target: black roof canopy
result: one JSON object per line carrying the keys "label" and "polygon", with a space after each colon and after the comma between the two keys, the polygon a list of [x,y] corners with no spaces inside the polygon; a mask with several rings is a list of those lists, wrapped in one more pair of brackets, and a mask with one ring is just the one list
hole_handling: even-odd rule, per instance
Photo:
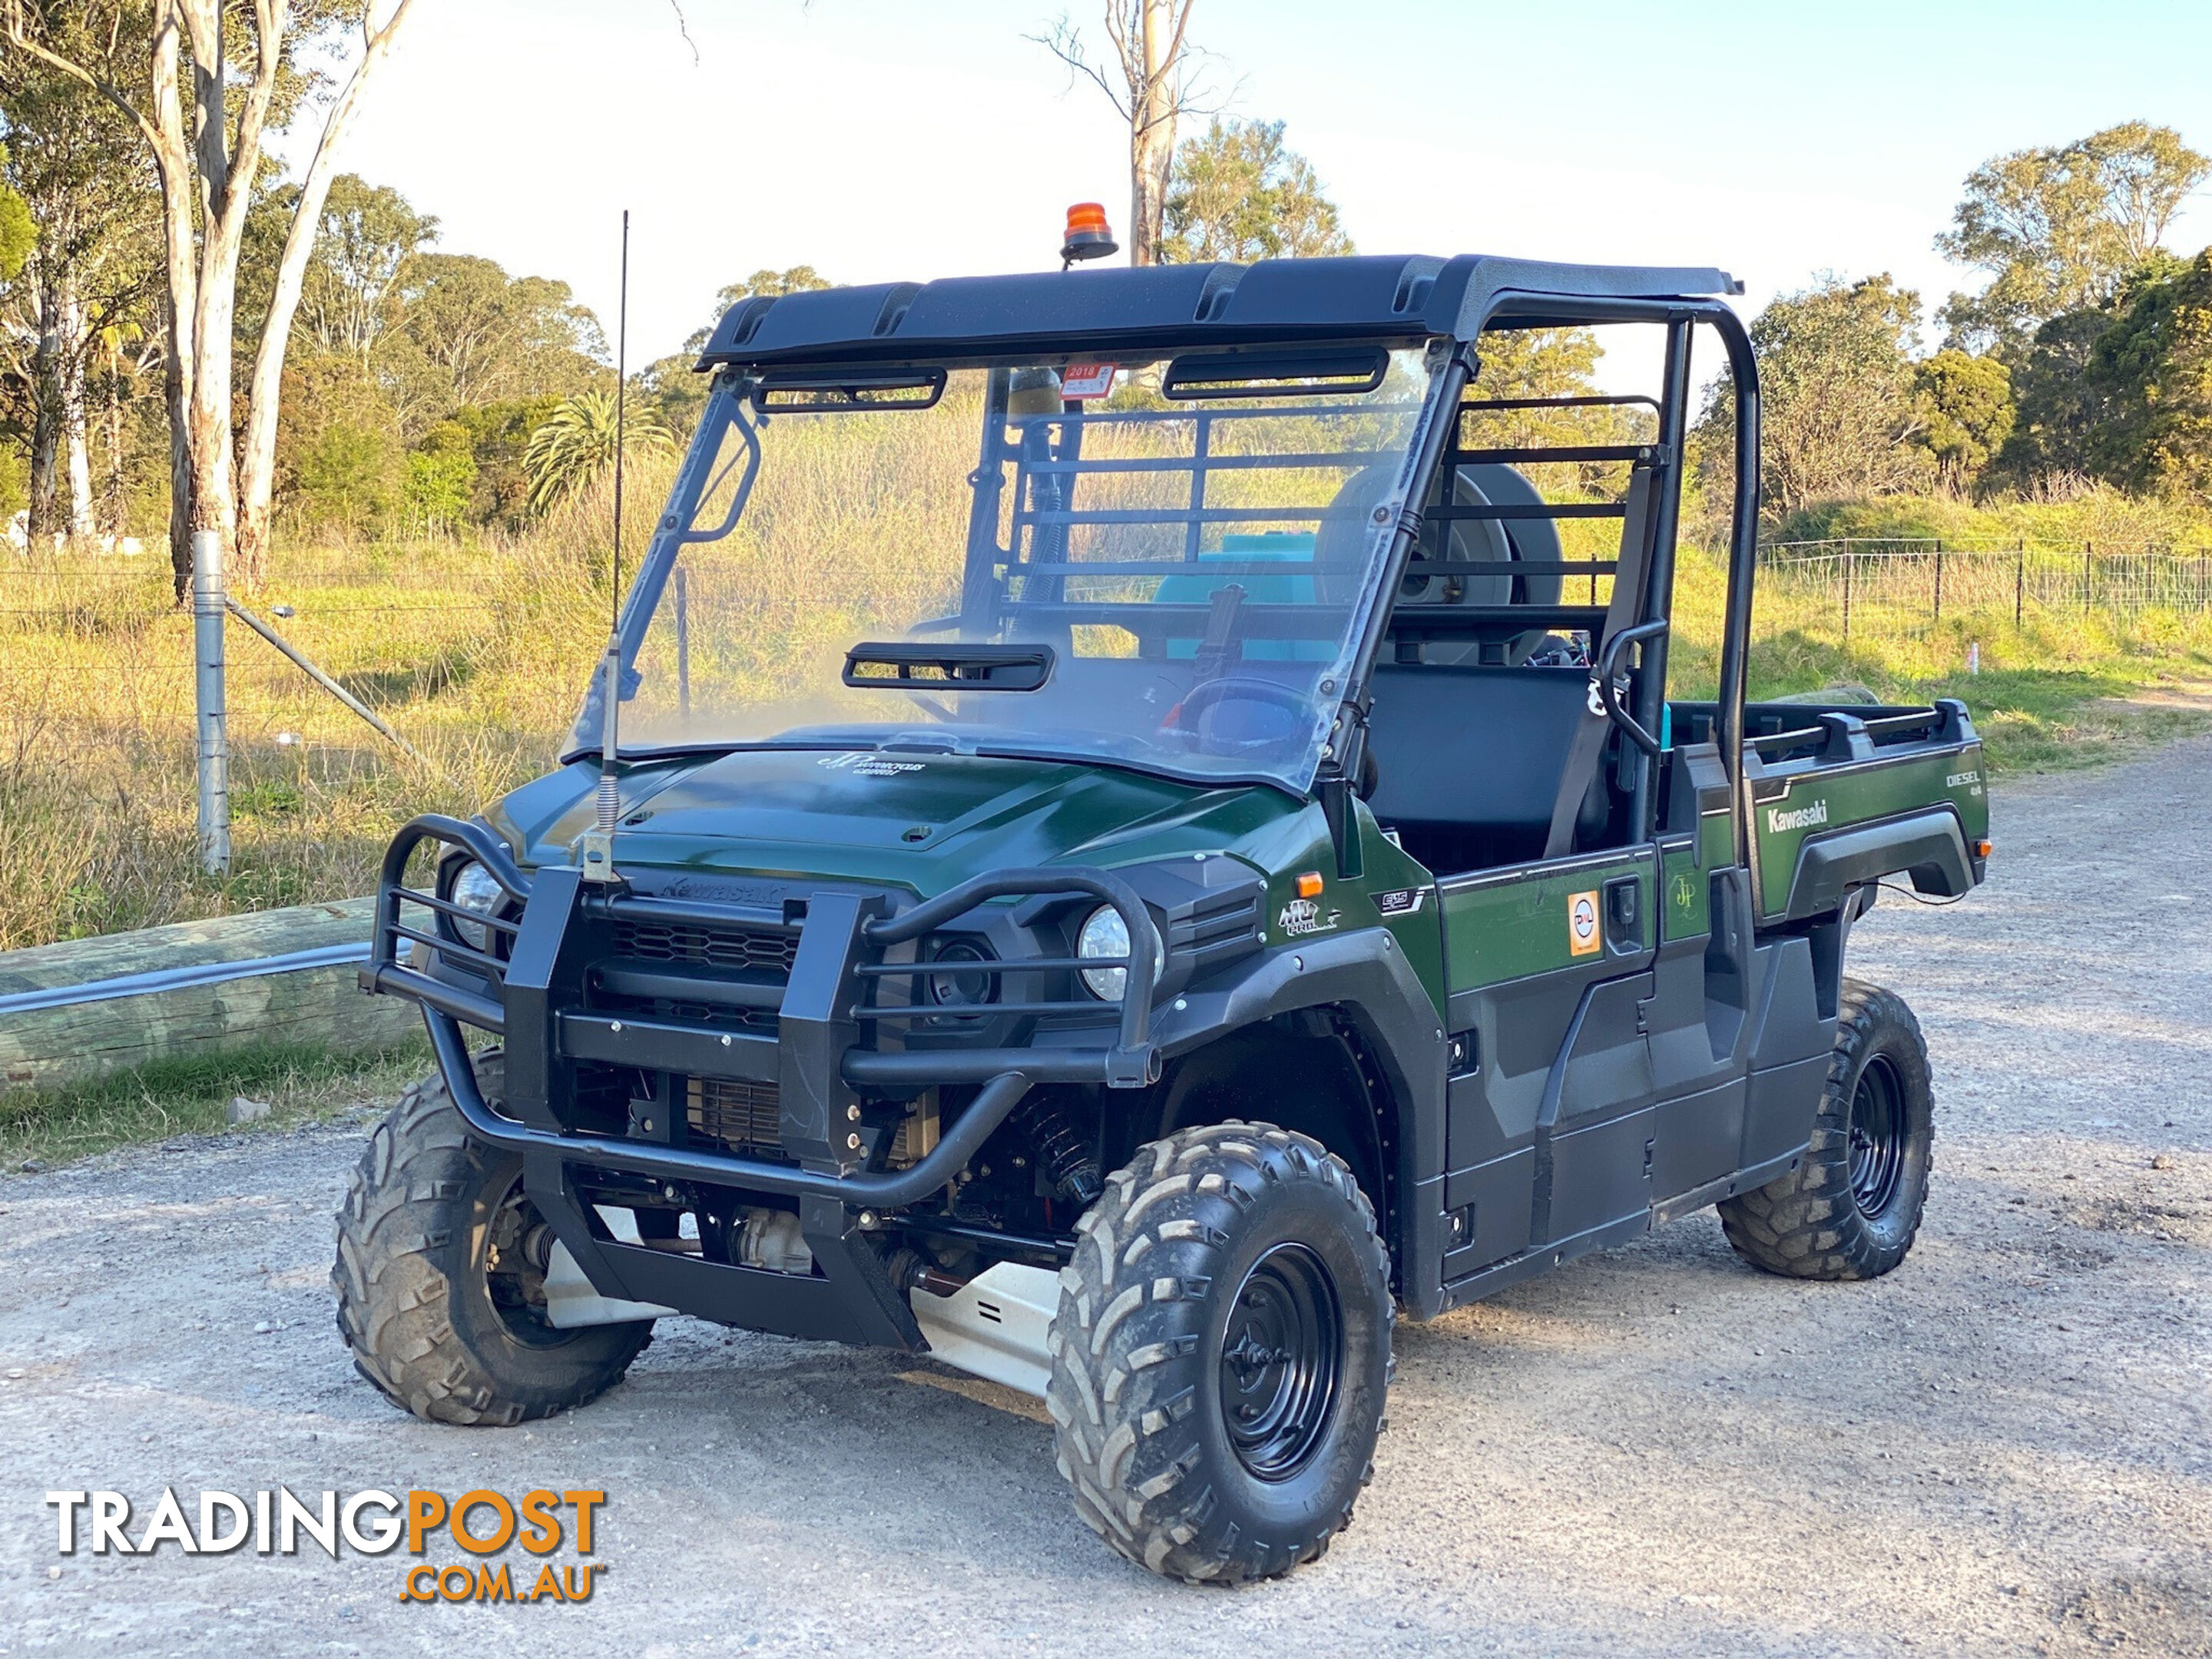
{"label": "black roof canopy", "polygon": [[741,301],[721,318],[698,365],[888,362],[947,356],[986,359],[1065,349],[1107,356],[1153,348],[1188,348],[1331,338],[1474,337],[1502,295],[1517,293],[1596,300],[1698,299],[1741,291],[1726,273],[1716,269],[1579,265],[1462,254],[1449,259],[1422,256],[1378,256],[1036,272],[834,289]]}

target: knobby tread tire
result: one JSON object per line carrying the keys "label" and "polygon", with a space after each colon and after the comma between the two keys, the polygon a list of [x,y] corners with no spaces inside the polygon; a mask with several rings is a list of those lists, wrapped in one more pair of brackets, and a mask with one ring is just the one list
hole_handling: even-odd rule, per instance
{"label": "knobby tread tire", "polygon": [[[1728,1243],[1746,1262],[1778,1275],[1828,1281],[1865,1280],[1892,1272],[1909,1252],[1923,1218],[1932,1167],[1932,1095],[1924,1040],[1910,1007],[1894,992],[1847,978],[1841,987],[1836,1039],[1809,1148],[1800,1167],[1771,1182],[1717,1205]],[[1887,1213],[1877,1224],[1861,1212],[1851,1192],[1849,1142],[1854,1097],[1862,1071],[1877,1053],[1887,1055],[1898,1073],[1911,1121],[1909,1164]]]}
{"label": "knobby tread tire", "polygon": [[[1121,1556],[1166,1577],[1226,1585],[1276,1577],[1321,1557],[1352,1519],[1357,1495],[1370,1483],[1391,1366],[1390,1339],[1396,1310],[1389,1289],[1389,1262],[1370,1205],[1346,1164],[1312,1139],[1269,1125],[1232,1122],[1182,1130],[1141,1148],[1078,1224],[1074,1258],[1061,1272],[1059,1310],[1048,1339],[1052,1370],[1045,1403],[1055,1426],[1057,1463],[1083,1519]],[[1218,1413],[1218,1339],[1238,1285],[1229,1279],[1249,1217],[1293,1188],[1312,1188],[1323,1210],[1341,1209],[1337,1248],[1360,1282],[1337,1285],[1340,1299],[1371,1309],[1366,1351],[1347,1338],[1347,1383],[1325,1453],[1336,1460],[1327,1501],[1291,1525],[1240,1525],[1243,1508],[1230,1484],[1253,1479],[1208,1439],[1206,1413]]]}
{"label": "knobby tread tire", "polygon": [[[483,1270],[484,1238],[495,1210],[520,1175],[520,1160],[476,1140],[439,1076],[411,1085],[372,1133],[336,1218],[337,1246],[331,1276],[338,1325],[358,1371],[392,1403],[428,1421],[463,1425],[511,1425],[586,1403],[617,1382],[650,1340],[650,1322],[580,1328],[548,1344],[524,1343],[507,1330],[491,1301]],[[500,1098],[504,1064],[495,1052],[478,1060],[479,1085],[489,1100]]]}

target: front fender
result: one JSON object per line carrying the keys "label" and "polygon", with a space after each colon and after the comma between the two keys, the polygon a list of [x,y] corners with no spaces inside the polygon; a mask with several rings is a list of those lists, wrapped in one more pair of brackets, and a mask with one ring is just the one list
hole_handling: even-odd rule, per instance
{"label": "front fender", "polygon": [[1398,1256],[1405,1310],[1415,1318],[1430,1318],[1442,1311],[1443,1133],[1448,1046],[1443,1028],[1427,991],[1388,929],[1375,927],[1308,938],[1275,946],[1218,975],[1158,1011],[1153,1036],[1164,1057],[1172,1059],[1281,1015],[1318,1007],[1340,1009],[1354,1021],[1391,1091],[1396,1110],[1395,1202],[1382,1224]]}

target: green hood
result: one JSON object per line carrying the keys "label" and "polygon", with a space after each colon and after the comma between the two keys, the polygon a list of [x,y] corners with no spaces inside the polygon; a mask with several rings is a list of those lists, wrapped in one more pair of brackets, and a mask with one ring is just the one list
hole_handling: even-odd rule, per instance
{"label": "green hood", "polygon": [[[615,842],[616,865],[894,883],[926,896],[992,870],[1054,863],[1119,864],[1184,852],[1218,851],[1304,808],[1271,787],[1205,788],[1091,764],[908,752],[754,750],[659,763],[628,770],[621,793],[623,823]],[[531,865],[568,863],[574,842],[590,823],[596,768],[579,763],[515,792],[490,817]]]}

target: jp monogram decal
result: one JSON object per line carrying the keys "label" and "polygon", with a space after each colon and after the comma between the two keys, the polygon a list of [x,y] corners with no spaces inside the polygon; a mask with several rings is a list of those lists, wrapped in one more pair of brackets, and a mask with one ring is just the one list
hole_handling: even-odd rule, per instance
{"label": "jp monogram decal", "polygon": [[1323,913],[1311,899],[1299,898],[1288,902],[1279,915],[1278,927],[1285,937],[1295,937],[1336,930],[1340,920],[1340,911],[1333,908]]}

